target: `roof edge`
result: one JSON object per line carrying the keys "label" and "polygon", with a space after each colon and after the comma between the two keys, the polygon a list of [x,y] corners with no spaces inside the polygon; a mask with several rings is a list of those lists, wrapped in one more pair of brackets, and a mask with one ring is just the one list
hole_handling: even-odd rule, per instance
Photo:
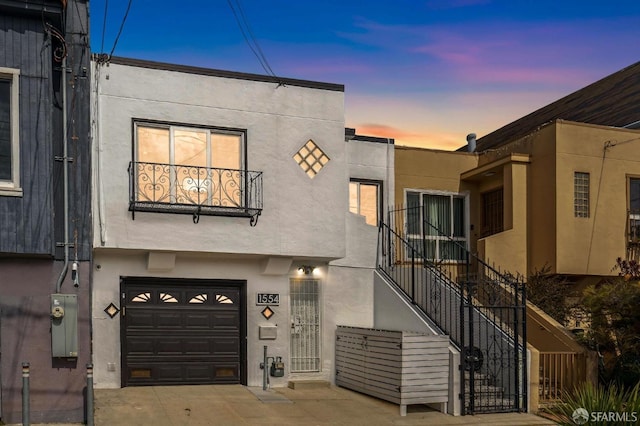
{"label": "roof edge", "polygon": [[[127,66],[185,73],[217,77],[243,80],[272,83],[280,85],[284,85],[340,92],[344,92],[344,85],[340,84],[321,82],[291,78],[275,77],[264,75],[232,71],[176,64],[140,59],[120,57],[112,57],[108,59],[108,63]],[[97,61],[101,61],[101,55],[97,54],[92,54],[92,60]]]}

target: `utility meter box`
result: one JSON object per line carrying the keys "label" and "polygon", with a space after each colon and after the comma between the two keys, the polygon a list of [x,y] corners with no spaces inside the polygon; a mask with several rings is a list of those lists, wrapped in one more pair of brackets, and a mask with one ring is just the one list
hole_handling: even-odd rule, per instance
{"label": "utility meter box", "polygon": [[51,294],[51,328],[52,350],[52,357],[69,358],[78,356],[77,322],[78,310],[77,295],[73,294]]}

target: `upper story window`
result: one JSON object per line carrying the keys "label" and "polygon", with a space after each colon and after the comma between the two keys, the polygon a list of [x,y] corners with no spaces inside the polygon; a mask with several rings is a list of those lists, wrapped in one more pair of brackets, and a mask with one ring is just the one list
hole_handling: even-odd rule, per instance
{"label": "upper story window", "polygon": [[590,174],[585,172],[574,172],[574,217],[587,218],[589,217],[589,202],[590,180]]}
{"label": "upper story window", "polygon": [[465,259],[465,253],[467,245],[466,204],[465,196],[461,194],[449,193],[440,193],[418,192],[408,191],[407,196],[407,216],[406,220],[407,232],[409,240],[419,252],[424,254],[427,259],[461,261]]}
{"label": "upper story window", "polygon": [[244,216],[256,217],[262,209],[262,173],[245,170],[245,132],[239,130],[189,126],[146,122],[135,122],[134,161],[130,169],[131,189],[130,211],[166,211],[178,213],[189,213],[198,214]]}
{"label": "upper story window", "polygon": [[628,205],[629,215],[628,219],[629,221],[628,225],[629,241],[638,243],[640,240],[640,178],[629,178],[629,194]]}
{"label": "upper story window", "polygon": [[489,191],[481,194],[482,209],[481,214],[481,237],[485,237],[504,231],[504,192],[503,187],[495,190]]}
{"label": "upper story window", "polygon": [[18,196],[22,194],[20,187],[19,136],[19,70],[0,67],[0,195],[11,195]]}
{"label": "upper story window", "polygon": [[377,226],[379,217],[382,210],[381,201],[381,183],[378,181],[351,179],[349,186],[349,210],[353,213],[364,216],[366,223],[373,226]]}

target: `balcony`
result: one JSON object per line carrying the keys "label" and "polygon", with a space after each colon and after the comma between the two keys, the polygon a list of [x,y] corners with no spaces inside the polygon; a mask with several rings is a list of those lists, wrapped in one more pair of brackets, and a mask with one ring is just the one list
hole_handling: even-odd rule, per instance
{"label": "balcony", "polygon": [[152,212],[182,214],[192,214],[194,223],[198,223],[200,215],[243,217],[250,218],[250,225],[255,226],[263,208],[262,187],[262,172],[253,171],[143,162],[130,162],[128,171],[130,186],[129,208],[135,220],[135,212]]}

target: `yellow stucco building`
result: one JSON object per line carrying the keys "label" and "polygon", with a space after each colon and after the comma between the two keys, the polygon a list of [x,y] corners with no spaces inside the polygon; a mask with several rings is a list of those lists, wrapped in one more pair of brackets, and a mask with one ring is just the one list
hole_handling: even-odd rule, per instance
{"label": "yellow stucco building", "polygon": [[[460,254],[449,245],[451,241],[464,245],[480,258],[501,271],[526,277],[547,267],[550,274],[563,275],[576,284],[584,284],[617,274],[613,268],[618,257],[637,259],[640,229],[640,61],[476,140],[474,135],[468,135],[469,144],[455,152],[396,146],[395,151],[395,204],[401,212],[420,211],[393,220],[402,222],[407,240],[420,238],[426,257],[455,270],[465,263]],[[540,401],[552,399],[545,388],[553,376],[578,374],[588,380],[595,380],[594,357],[576,342],[568,331],[535,306],[527,308],[527,335],[532,363],[540,367],[532,369],[532,382],[540,381],[540,392],[531,392],[533,407]],[[425,223],[418,234],[416,223]],[[439,232],[424,231],[428,225]],[[554,387],[569,386],[568,382]]]}

